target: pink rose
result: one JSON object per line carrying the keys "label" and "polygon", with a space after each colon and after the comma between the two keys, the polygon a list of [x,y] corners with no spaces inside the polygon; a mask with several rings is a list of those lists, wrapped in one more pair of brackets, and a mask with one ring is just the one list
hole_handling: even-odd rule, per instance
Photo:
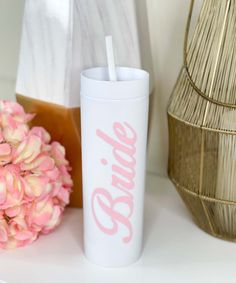
{"label": "pink rose", "polygon": [[9,239],[8,243],[7,248],[12,248],[21,247],[27,245],[31,243],[37,238],[38,234],[36,231],[31,230],[26,221],[25,218],[21,217],[15,217],[9,221],[8,235]]}
{"label": "pink rose", "polygon": [[38,238],[39,234],[46,234],[54,230],[60,223],[65,206],[69,203],[69,199],[73,183],[69,173],[70,169],[68,161],[66,160],[64,147],[57,142],[50,143],[51,138],[48,132],[44,129],[40,127],[34,127],[30,130],[27,124],[35,115],[25,113],[23,108],[18,104],[14,102],[0,101],[0,247],[5,249],[21,247],[31,243]]}
{"label": "pink rose", "polygon": [[36,231],[40,231],[45,234],[51,231],[56,228],[59,224],[60,223],[63,209],[58,205],[54,205],[52,199],[46,198],[42,200],[34,203],[30,206],[29,213],[28,222],[31,228]]}
{"label": "pink rose", "polygon": [[[26,113],[21,105],[15,102],[9,101],[0,101],[0,112],[4,114],[8,114],[9,117],[14,121],[16,125],[23,124],[27,123],[28,122],[34,118],[35,114],[30,114]],[[6,126],[8,126],[7,123]]]}

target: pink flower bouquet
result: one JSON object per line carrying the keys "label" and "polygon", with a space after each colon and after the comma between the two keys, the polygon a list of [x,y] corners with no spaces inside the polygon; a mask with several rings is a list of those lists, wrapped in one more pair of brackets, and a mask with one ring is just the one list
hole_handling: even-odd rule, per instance
{"label": "pink flower bouquet", "polygon": [[23,108],[18,104],[14,102],[0,101],[0,248],[10,248],[21,247],[31,243],[41,234],[46,234],[52,231],[60,222],[65,207],[68,203],[72,185],[72,180],[68,170],[70,170],[68,162],[65,158],[65,149],[57,142],[50,143],[50,136],[44,128],[40,127],[34,127],[30,129],[27,124],[35,115],[25,113]]}

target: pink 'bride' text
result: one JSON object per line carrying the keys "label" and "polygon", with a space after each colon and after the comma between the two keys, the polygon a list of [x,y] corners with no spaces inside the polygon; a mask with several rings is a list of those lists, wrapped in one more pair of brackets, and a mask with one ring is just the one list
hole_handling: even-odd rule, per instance
{"label": "pink 'bride' text", "polygon": [[[135,169],[136,161],[135,157],[136,151],[137,134],[130,124],[126,122],[123,123],[115,122],[113,128],[115,139],[98,129],[95,134],[111,148],[114,162],[111,166],[112,171],[111,174],[111,188],[96,188],[93,193],[92,198],[92,210],[95,221],[101,231],[109,235],[115,235],[119,230],[120,225],[123,225],[127,229],[127,234],[123,238],[123,243],[128,243],[132,239],[133,233],[131,218],[134,210],[134,204],[133,191],[135,187],[134,179],[136,174]],[[108,162],[104,157],[101,160],[102,165],[106,166]],[[101,212],[103,216],[101,218]],[[105,220],[103,219],[105,214]]]}

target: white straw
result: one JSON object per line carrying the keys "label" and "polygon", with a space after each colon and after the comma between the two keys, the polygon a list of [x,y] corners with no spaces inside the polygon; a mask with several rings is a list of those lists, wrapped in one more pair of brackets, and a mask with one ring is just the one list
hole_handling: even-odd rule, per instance
{"label": "white straw", "polygon": [[110,35],[105,37],[106,43],[106,49],[107,59],[109,75],[109,80],[112,81],[117,81],[117,77],[115,69],[114,51],[113,50],[112,36]]}

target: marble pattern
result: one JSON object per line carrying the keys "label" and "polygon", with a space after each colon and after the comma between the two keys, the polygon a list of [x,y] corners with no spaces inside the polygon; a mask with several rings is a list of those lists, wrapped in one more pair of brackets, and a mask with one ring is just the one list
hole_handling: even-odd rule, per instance
{"label": "marble pattern", "polygon": [[80,73],[82,69],[94,66],[106,66],[105,41],[105,35],[112,34],[115,51],[116,64],[125,66],[140,67],[141,63],[140,39],[138,34],[136,0],[38,0],[26,0],[18,72],[16,90],[19,94],[69,107],[76,107],[80,105],[79,93],[80,89]]}

